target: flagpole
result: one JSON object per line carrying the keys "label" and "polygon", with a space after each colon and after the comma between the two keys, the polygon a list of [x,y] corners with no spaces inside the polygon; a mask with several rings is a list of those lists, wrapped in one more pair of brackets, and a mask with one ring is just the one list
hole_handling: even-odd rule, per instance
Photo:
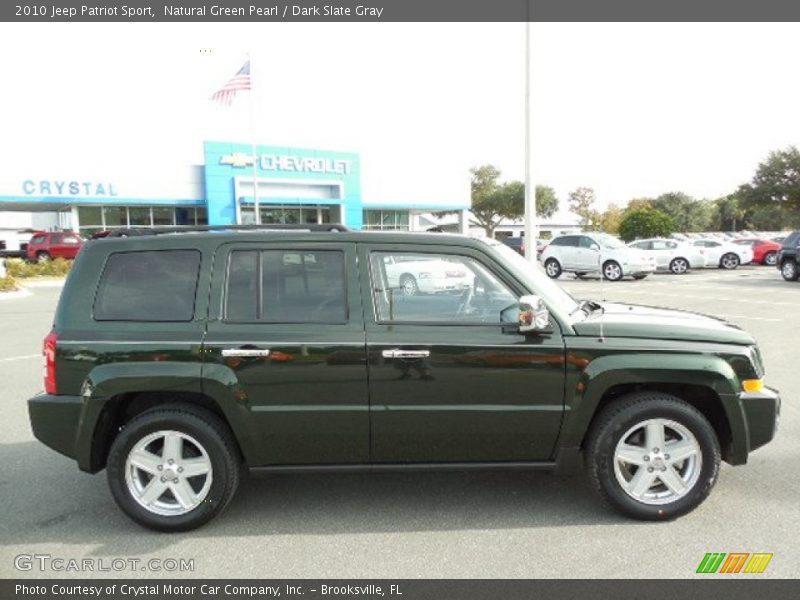
{"label": "flagpole", "polygon": [[259,158],[257,154],[255,119],[255,80],[254,76],[252,58],[248,51],[247,57],[249,65],[250,89],[250,119],[251,149],[253,160],[253,184],[255,224],[261,224],[259,196],[258,183],[258,166]]}

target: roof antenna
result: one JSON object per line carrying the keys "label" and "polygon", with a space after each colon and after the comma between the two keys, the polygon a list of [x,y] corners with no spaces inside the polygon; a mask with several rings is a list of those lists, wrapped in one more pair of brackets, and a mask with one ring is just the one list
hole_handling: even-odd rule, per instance
{"label": "roof antenna", "polygon": [[[600,274],[600,284],[599,288],[601,299],[601,301],[605,301],[604,294],[604,285],[603,287],[604,276],[602,260],[602,246],[598,243],[598,263]],[[600,335],[599,342],[604,342],[604,309],[601,305],[600,310]]]}

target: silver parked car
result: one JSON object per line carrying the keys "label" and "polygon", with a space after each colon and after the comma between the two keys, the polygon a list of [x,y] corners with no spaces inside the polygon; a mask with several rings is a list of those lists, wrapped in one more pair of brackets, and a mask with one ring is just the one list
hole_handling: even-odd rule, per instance
{"label": "silver parked car", "polygon": [[629,243],[630,247],[651,252],[656,257],[657,270],[667,270],[675,274],[684,274],[690,269],[704,268],[706,264],[705,250],[688,243],[673,239],[654,238],[652,239],[639,240]]}

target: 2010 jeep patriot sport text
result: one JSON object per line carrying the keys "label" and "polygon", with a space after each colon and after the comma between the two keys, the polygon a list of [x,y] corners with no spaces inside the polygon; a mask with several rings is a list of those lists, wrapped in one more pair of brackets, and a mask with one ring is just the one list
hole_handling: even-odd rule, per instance
{"label": "2010 jeep patriot sport text", "polygon": [[779,394],[763,385],[764,371],[756,342],[748,333],[721,320],[685,312],[573,299],[539,270],[501,243],[440,234],[353,233],[332,225],[331,230],[177,232],[88,242],[78,257],[62,293],[51,332],[45,340],[46,392],[29,399],[30,419],[36,437],[92,474],[105,468],[114,499],[131,518],[148,527],[167,531],[191,529],[212,519],[232,499],[245,468],[264,470],[439,468],[550,468],[582,453],[594,488],[617,510],[640,519],[670,519],[694,509],[708,495],[717,478],[720,461],[744,465],[750,452],[773,439],[780,408]]}

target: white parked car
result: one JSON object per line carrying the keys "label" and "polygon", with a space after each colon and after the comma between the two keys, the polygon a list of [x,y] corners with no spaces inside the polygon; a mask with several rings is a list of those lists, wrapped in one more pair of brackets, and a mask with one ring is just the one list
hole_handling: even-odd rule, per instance
{"label": "white parked car", "polygon": [[547,275],[553,278],[559,277],[562,272],[573,272],[580,276],[587,273],[600,272],[604,278],[614,281],[619,280],[628,275],[640,280],[656,270],[655,257],[650,253],[626,246],[623,242],[607,234],[597,233],[584,233],[580,234],[565,235],[554,238],[544,250],[541,257]]}
{"label": "white parked car", "polygon": [[673,239],[654,238],[652,239],[639,240],[629,243],[630,247],[650,252],[655,256],[657,269],[670,271],[675,274],[684,274],[690,269],[697,269],[706,267],[705,249],[688,243]]}
{"label": "white parked car", "polygon": [[449,262],[436,257],[429,257],[423,254],[415,255],[388,256],[384,259],[386,273],[390,287],[399,287],[407,295],[461,292],[473,285],[473,279],[465,267],[458,263]]}
{"label": "white parked car", "polygon": [[749,264],[753,259],[753,251],[749,246],[745,246],[722,240],[706,238],[693,240],[692,244],[696,247],[702,248],[706,254],[706,267],[715,267],[729,269],[735,269],[741,264]]}

